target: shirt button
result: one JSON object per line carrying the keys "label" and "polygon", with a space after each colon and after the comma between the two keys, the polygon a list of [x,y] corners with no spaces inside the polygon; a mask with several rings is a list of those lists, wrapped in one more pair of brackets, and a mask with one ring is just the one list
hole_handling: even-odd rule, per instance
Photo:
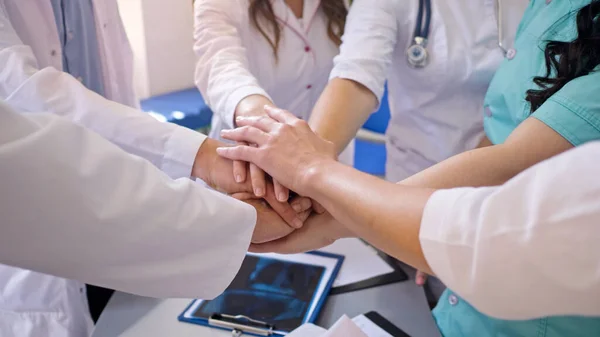
{"label": "shirt button", "polygon": [[485,116],[490,117],[492,117],[492,112],[490,108],[488,107],[490,106],[486,106],[484,110],[484,112]]}
{"label": "shirt button", "polygon": [[57,55],[57,51],[55,50],[51,50],[50,55],[53,57]]}
{"label": "shirt button", "polygon": [[448,300],[450,305],[452,306],[456,306],[458,303],[458,297],[456,295],[452,294],[450,296],[449,294]]}
{"label": "shirt button", "polygon": [[305,46],[304,50],[306,51],[304,52],[310,52],[311,48],[309,46]]}
{"label": "shirt button", "polygon": [[516,55],[516,50],[512,48],[511,48],[507,51],[506,55],[507,59],[512,60]]}
{"label": "shirt button", "polygon": [[68,32],[67,36],[67,40],[69,40],[69,41],[73,39],[74,37],[74,36],[73,32]]}
{"label": "shirt button", "polygon": [[312,84],[311,86],[310,84],[306,86],[306,89],[311,89],[312,88]]}

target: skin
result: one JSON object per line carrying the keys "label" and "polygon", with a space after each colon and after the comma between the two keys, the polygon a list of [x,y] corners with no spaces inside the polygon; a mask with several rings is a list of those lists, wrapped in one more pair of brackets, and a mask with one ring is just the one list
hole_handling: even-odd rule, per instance
{"label": "skin", "polygon": [[218,153],[226,158],[253,162],[285,185],[301,194],[312,198],[324,206],[334,219],[356,235],[363,238],[378,248],[424,272],[432,273],[423,256],[418,238],[418,232],[424,206],[434,190],[464,186],[489,186],[502,184],[530,166],[572,148],[570,143],[546,125],[535,118],[529,118],[516,129],[503,144],[487,146],[460,154],[438,164],[397,184],[390,183],[357,171],[336,162],[333,158],[336,152],[335,145],[320,138],[312,132],[308,124],[296,118],[288,112],[276,109],[266,108],[269,117],[239,118],[238,123],[241,127],[235,130],[223,132],[225,138],[240,141],[250,141],[257,144],[257,148],[242,146],[218,149]]}
{"label": "skin", "polygon": [[310,125],[317,134],[323,138],[332,142],[338,154],[343,151],[369,117],[372,112],[377,108],[378,102],[377,97],[368,89],[360,83],[345,79],[335,78],[330,81],[324,90],[314,107],[309,122]]}
{"label": "skin", "polygon": [[[253,190],[250,182],[238,183],[233,178],[233,166],[232,161],[221,157],[217,155],[216,150],[219,147],[226,146],[225,144],[213,139],[206,139],[198,150],[192,170],[192,176],[196,177],[204,181],[208,185],[218,191],[228,194],[232,194],[244,192],[251,194]],[[306,217],[293,209],[291,205],[286,202],[279,202],[275,196],[274,188],[270,185],[264,185],[271,188],[265,188],[264,198],[274,211],[284,219],[284,221],[294,228],[301,228]]]}

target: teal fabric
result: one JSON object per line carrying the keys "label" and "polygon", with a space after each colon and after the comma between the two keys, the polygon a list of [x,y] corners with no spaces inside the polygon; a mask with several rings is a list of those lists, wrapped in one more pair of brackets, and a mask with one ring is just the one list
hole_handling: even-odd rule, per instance
{"label": "teal fabric", "polygon": [[589,0],[555,0],[546,5],[546,0],[532,0],[519,27],[514,48],[516,52],[514,58],[505,60],[491,82],[484,104],[487,112],[484,117],[484,125],[487,136],[493,144],[503,143],[510,133],[527,118],[532,117],[542,121],[576,146],[588,141],[600,138],[600,103],[597,98],[600,91],[600,72],[598,71],[571,81],[537,110],[533,115],[530,111],[530,105],[525,100],[526,90],[537,88],[532,80],[534,76],[545,76],[544,47],[547,40],[571,41],[576,37],[575,16],[578,10],[589,3]]}
{"label": "teal fabric", "polygon": [[[512,131],[527,118],[535,118],[543,122],[574,145],[577,146],[588,141],[600,139],[600,70],[576,79],[570,82],[543,104],[535,113],[531,114],[529,104],[525,100],[526,91],[536,87],[532,80],[536,76],[545,76],[544,46],[547,40],[571,41],[576,37],[575,16],[578,10],[592,1],[588,0],[554,0],[548,3],[544,0],[532,0],[519,26],[515,43],[512,58],[507,57],[492,80],[484,102],[485,113],[484,120],[485,131],[491,142],[495,144],[503,143]],[[447,289],[433,313],[442,334],[447,337],[475,336],[483,337],[600,337],[600,318],[573,316],[550,317],[521,321],[512,321],[495,319],[481,313],[451,291]],[[523,299],[515,298],[514,303],[517,307]],[[518,275],[508,275],[508,277],[518,277]]]}

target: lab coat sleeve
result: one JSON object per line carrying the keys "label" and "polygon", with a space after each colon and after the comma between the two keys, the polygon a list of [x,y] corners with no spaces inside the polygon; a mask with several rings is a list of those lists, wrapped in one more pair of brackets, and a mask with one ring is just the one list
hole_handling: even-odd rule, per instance
{"label": "lab coat sleeve", "polygon": [[600,182],[597,178],[600,153],[600,142],[583,146],[532,167],[500,187],[464,188],[436,192],[427,204],[421,226],[420,240],[426,259],[433,271],[446,285],[484,313],[503,319],[522,319],[558,315],[600,315],[600,244]]}
{"label": "lab coat sleeve", "polygon": [[0,105],[0,263],[76,280],[145,296],[162,297],[211,298],[221,293],[236,275],[248,248],[256,220],[254,207],[205,188],[185,177],[174,181],[145,160],[127,153],[89,130],[50,114],[23,115],[12,112],[4,103]]}
{"label": "lab coat sleeve", "polygon": [[36,113],[41,112],[49,112],[68,119],[92,130],[119,146],[126,151],[142,157],[148,160],[173,178],[186,177],[190,176],[197,151],[206,137],[194,131],[168,123],[161,123],[150,116],[136,109],[110,101],[89,90],[76,79],[70,75],[51,67],[40,69],[34,54],[29,46],[23,44],[17,33],[12,26],[4,8],[0,6],[0,83],[0,97],[20,112]]}
{"label": "lab coat sleeve", "polygon": [[397,11],[398,2],[391,0],[355,0],[352,4],[348,15],[339,55],[334,58],[334,67],[330,75],[330,79],[339,78],[352,80],[365,86],[381,101],[384,91],[385,82],[392,62],[398,34]]}
{"label": "lab coat sleeve", "polygon": [[[244,98],[251,95],[261,95],[271,99],[265,90],[259,85],[258,81],[249,70],[249,65],[246,53],[246,49],[243,45],[238,28],[241,21],[241,11],[248,11],[246,2],[214,0],[195,0],[194,50],[197,56],[197,62],[195,76],[195,82],[207,103],[215,113],[222,117],[228,128],[234,128],[234,113],[239,102]],[[249,26],[243,29],[255,29]]]}

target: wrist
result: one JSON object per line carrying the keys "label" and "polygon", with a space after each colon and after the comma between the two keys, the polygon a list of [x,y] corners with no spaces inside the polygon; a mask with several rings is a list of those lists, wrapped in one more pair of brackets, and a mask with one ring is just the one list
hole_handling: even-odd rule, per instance
{"label": "wrist", "polygon": [[237,127],[235,120],[238,117],[261,116],[267,114],[264,110],[264,106],[267,105],[274,106],[272,102],[266,97],[258,94],[254,94],[246,97],[241,100],[238,104],[235,110],[234,115],[234,119],[233,123],[234,127]]}
{"label": "wrist", "polygon": [[219,145],[219,142],[213,139],[207,138],[201,145],[196,155],[192,170],[192,176],[200,179],[204,181],[210,185],[210,179],[211,169],[214,163],[217,158],[216,149]]}
{"label": "wrist", "polygon": [[303,195],[311,198],[322,204],[325,200],[328,180],[330,176],[331,172],[337,172],[341,164],[334,159],[325,157],[319,160],[315,160],[304,168],[300,174],[300,179],[298,182],[299,190],[301,190]]}

